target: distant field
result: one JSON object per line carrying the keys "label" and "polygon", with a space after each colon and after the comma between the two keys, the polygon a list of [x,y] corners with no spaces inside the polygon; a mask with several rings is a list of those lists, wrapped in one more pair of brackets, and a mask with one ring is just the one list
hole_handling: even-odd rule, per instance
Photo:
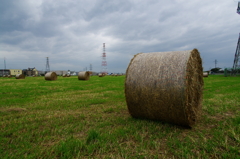
{"label": "distant field", "polygon": [[146,120],[135,119],[130,116],[127,109],[124,93],[124,84],[125,76],[112,77],[112,76],[99,77],[95,76],[91,77],[89,81],[79,81],[76,76],[66,78],[60,77],[55,81],[45,81],[43,77],[28,77],[23,80],[17,80],[14,78],[0,78],[0,158],[113,158],[211,158],[239,158],[240,154],[240,77],[225,77],[217,75],[211,75],[204,79],[205,84],[204,89],[203,107],[202,116],[199,122],[191,129],[166,123]]}

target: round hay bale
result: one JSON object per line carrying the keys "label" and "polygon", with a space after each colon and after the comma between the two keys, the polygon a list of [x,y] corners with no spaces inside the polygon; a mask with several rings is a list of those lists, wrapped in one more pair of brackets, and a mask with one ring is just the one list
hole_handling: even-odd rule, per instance
{"label": "round hay bale", "polygon": [[199,53],[197,49],[185,51],[164,52],[148,53],[141,53],[134,56],[127,69],[125,81],[125,96],[129,112],[132,117],[163,121],[190,127],[194,125],[200,113],[202,106],[203,73],[202,68],[202,61]]}
{"label": "round hay bale", "polygon": [[63,74],[62,77],[67,77],[67,74]]}
{"label": "round hay bale", "polygon": [[15,78],[18,79],[25,79],[25,75],[23,74],[17,74]]}
{"label": "round hay bale", "polygon": [[100,77],[104,77],[104,74],[100,73],[97,75]]}
{"label": "round hay bale", "polygon": [[204,72],[203,75],[203,77],[208,77],[208,72]]}
{"label": "round hay bale", "polygon": [[67,74],[67,77],[71,77],[71,75],[69,74]]}
{"label": "round hay bale", "polygon": [[6,77],[11,78],[12,78],[12,75],[9,75]]}
{"label": "round hay bale", "polygon": [[90,76],[89,71],[85,71],[83,72],[79,72],[78,75],[78,79],[81,80],[89,80]]}
{"label": "round hay bale", "polygon": [[57,80],[57,74],[54,72],[49,72],[45,74],[45,80]]}

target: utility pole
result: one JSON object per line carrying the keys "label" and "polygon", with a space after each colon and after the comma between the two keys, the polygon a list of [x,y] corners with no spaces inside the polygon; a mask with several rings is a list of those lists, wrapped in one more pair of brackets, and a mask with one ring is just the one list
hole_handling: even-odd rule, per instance
{"label": "utility pole", "polygon": [[215,59],[214,63],[215,61],[215,68],[217,68],[217,62],[219,62]]}
{"label": "utility pole", "polygon": [[6,60],[4,56],[4,65],[3,74],[4,76],[4,72],[6,69]]}
{"label": "utility pole", "polygon": [[4,56],[4,69],[6,69],[6,60]]}
{"label": "utility pole", "polygon": [[90,71],[92,71],[92,64],[90,64]]}

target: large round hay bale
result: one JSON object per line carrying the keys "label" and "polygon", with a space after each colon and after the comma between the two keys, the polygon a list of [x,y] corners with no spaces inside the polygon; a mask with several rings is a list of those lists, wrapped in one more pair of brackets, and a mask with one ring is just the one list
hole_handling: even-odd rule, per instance
{"label": "large round hay bale", "polygon": [[89,80],[90,76],[89,71],[85,71],[83,72],[79,72],[78,75],[78,79],[81,80]]}
{"label": "large round hay bale", "polygon": [[57,74],[54,72],[49,72],[45,74],[45,80],[57,80]]}
{"label": "large round hay bale", "polygon": [[208,77],[208,72],[204,72],[203,75],[203,77]]}
{"label": "large round hay bale", "polygon": [[164,121],[180,125],[190,126],[194,125],[200,114],[200,111],[202,107],[202,98],[203,80],[202,61],[199,53],[197,49],[185,51],[164,52],[148,53],[141,53],[134,56],[129,65],[126,73],[125,86],[125,96],[129,112],[132,117]]}
{"label": "large round hay bale", "polygon": [[17,74],[15,78],[18,79],[25,79],[25,75],[23,74]]}

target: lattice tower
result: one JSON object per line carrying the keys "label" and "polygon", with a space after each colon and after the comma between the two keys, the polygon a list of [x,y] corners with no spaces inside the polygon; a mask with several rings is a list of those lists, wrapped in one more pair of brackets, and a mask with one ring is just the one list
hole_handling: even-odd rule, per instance
{"label": "lattice tower", "polygon": [[103,74],[107,74],[108,73],[107,68],[106,54],[105,50],[106,48],[105,47],[105,43],[103,43],[103,47],[102,60],[102,72]]}
{"label": "lattice tower", "polygon": [[49,57],[46,57],[46,69],[45,73],[50,72],[49,59]]}

